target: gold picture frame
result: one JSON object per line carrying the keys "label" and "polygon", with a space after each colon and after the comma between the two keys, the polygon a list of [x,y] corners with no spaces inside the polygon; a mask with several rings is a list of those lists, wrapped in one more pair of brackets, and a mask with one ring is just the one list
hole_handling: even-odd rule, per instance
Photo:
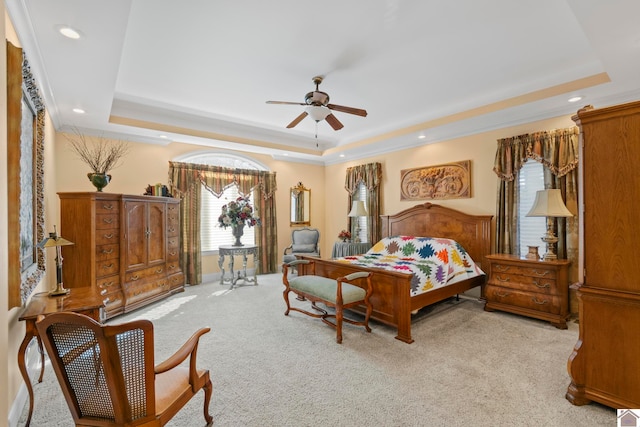
{"label": "gold picture frame", "polygon": [[7,172],[8,194],[8,233],[9,289],[8,308],[18,307],[24,304],[43,276],[45,269],[45,260],[43,251],[37,249],[37,243],[44,238],[44,132],[45,110],[28,62],[21,48],[15,46],[7,41]]}
{"label": "gold picture frame", "polygon": [[436,200],[467,198],[471,198],[471,177],[470,172],[471,160],[426,167],[401,170],[401,200]]}

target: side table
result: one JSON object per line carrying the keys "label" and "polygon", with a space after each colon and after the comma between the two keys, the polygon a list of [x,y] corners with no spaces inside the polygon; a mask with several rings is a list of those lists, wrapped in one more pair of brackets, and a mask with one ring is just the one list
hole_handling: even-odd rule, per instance
{"label": "side table", "polygon": [[34,391],[28,373],[25,359],[27,347],[33,338],[37,338],[41,364],[38,382],[42,382],[44,371],[44,353],[42,343],[37,331],[36,324],[37,318],[41,315],[45,316],[56,312],[73,312],[86,315],[97,321],[102,321],[104,304],[103,297],[91,287],[82,287],[78,288],[72,288],[69,294],[55,297],[50,297],[46,291],[33,296],[27,305],[19,320],[25,322],[26,329],[24,338],[18,350],[18,365],[29,394],[29,410],[25,427],[29,427],[34,407]]}
{"label": "side table", "polygon": [[371,247],[371,243],[365,242],[336,242],[333,247],[332,254],[332,258],[336,258],[366,253]]}
{"label": "side table", "polygon": [[[259,248],[255,245],[233,246],[228,245],[219,247],[219,258],[218,263],[221,270],[221,275],[220,284],[222,285],[226,282],[231,283],[231,290],[235,287],[239,279],[246,283],[253,283],[257,286],[257,271],[259,264]],[[246,269],[247,265],[248,255],[252,255],[254,263],[254,273],[253,278],[248,277]],[[237,271],[237,276],[234,270],[234,259],[235,255],[242,255],[243,262],[242,269]],[[230,277],[225,279],[225,273],[224,262],[226,256],[229,256],[229,263]]]}

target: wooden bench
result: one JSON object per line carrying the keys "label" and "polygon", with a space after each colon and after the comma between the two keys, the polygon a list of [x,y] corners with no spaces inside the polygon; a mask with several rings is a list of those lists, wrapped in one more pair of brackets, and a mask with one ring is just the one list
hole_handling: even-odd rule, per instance
{"label": "wooden bench", "polygon": [[[367,332],[371,332],[368,322],[372,311],[372,306],[369,299],[373,291],[370,272],[358,272],[336,279],[332,279],[315,275],[315,262],[308,260],[296,260],[283,264],[283,283],[285,287],[283,294],[287,307],[284,315],[288,315],[291,310],[300,312],[312,317],[321,318],[323,322],[335,328],[337,332],[336,343],[342,343],[342,327],[343,321],[351,324],[364,326]],[[311,300],[313,310],[317,310],[320,314],[315,313],[291,306],[289,302],[289,292],[297,294],[299,300]],[[344,317],[344,310],[359,305],[365,305],[366,313],[363,321],[356,321]],[[311,274],[288,277],[289,269],[299,264],[311,264]],[[335,314],[331,314],[316,305],[317,301],[335,309]],[[328,318],[336,318],[336,323],[331,322]]]}

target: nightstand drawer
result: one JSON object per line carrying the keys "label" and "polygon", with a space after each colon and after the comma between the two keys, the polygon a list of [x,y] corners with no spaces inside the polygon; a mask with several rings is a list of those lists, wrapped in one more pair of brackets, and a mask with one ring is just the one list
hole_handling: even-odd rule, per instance
{"label": "nightstand drawer", "polygon": [[515,306],[552,314],[561,314],[560,297],[552,295],[528,292],[495,286],[487,285],[485,292],[486,299],[499,304]]}
{"label": "nightstand drawer", "polygon": [[527,291],[549,294],[557,294],[556,283],[553,275],[548,278],[543,278],[528,276],[514,274],[496,273],[491,274],[489,284]]}
{"label": "nightstand drawer", "polygon": [[503,273],[540,278],[555,278],[555,270],[541,267],[532,267],[510,264],[506,264],[497,262],[499,263],[492,264],[492,270],[496,273]]}

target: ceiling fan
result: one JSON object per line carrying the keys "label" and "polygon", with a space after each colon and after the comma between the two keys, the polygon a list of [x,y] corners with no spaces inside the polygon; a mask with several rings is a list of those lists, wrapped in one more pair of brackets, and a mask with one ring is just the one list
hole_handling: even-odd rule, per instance
{"label": "ceiling fan", "polygon": [[286,128],[292,128],[302,121],[306,116],[310,116],[316,123],[322,120],[326,120],[333,129],[337,131],[343,128],[343,124],[332,114],[332,110],[357,115],[363,117],[367,116],[366,110],[338,105],[329,103],[329,96],[326,92],[319,91],[319,85],[323,80],[323,76],[317,76],[312,79],[316,86],[315,91],[305,94],[305,102],[268,101],[267,104],[277,104],[300,105],[307,106],[304,112],[295,118]]}

